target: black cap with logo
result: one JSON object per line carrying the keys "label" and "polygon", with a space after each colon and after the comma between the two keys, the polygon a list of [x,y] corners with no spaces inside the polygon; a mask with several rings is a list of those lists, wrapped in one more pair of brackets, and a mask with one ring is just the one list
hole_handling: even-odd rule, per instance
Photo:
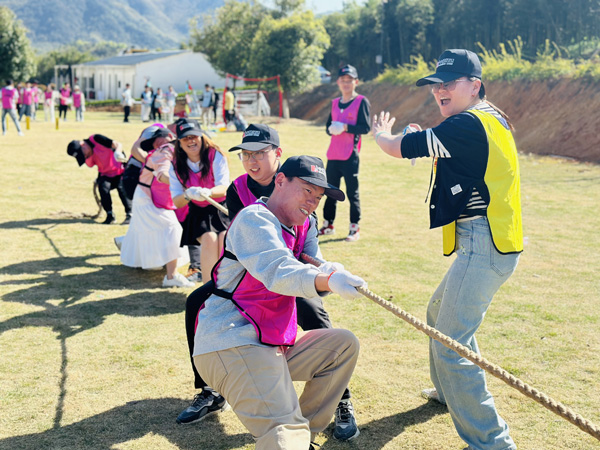
{"label": "black cap with logo", "polygon": [[475,77],[481,79],[482,73],[482,69],[480,61],[476,54],[468,50],[462,49],[448,49],[441,54],[438,61],[435,74],[419,79],[416,83],[417,87],[429,84],[448,82],[465,76],[470,77]]}
{"label": "black cap with logo", "polygon": [[276,130],[264,124],[250,124],[245,130],[243,134],[242,143],[229,149],[229,151],[241,150],[254,151],[258,151],[263,149],[268,145],[276,147],[280,146],[279,136]]}
{"label": "black cap with logo", "polygon": [[203,134],[202,130],[199,123],[195,120],[185,119],[179,119],[176,123],[176,131],[177,139],[179,139],[192,135],[198,136],[202,136]]}
{"label": "black cap with logo", "polygon": [[325,189],[325,195],[337,201],[344,201],[345,197],[344,193],[336,187],[328,183],[325,169],[322,160],[317,157],[303,155],[301,156],[293,156],[287,159],[279,169],[279,173],[282,173],[288,177],[297,177],[313,185],[321,187]]}
{"label": "black cap with logo", "polygon": [[358,75],[357,71],[355,67],[351,65],[346,65],[342,67],[341,67],[338,72],[338,77],[341,77],[345,75],[348,75],[355,79],[358,79]]}

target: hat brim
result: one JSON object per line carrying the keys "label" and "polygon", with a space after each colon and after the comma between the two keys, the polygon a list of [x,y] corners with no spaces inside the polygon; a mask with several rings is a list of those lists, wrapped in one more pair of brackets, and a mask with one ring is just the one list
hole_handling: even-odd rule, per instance
{"label": "hat brim", "polygon": [[75,155],[74,155],[79,166],[82,166],[85,162],[85,156],[83,153],[82,149],[80,148]]}
{"label": "hat brim", "polygon": [[453,72],[436,72],[436,73],[426,77],[421,78],[416,82],[416,86],[423,86],[429,84],[442,83],[452,81],[457,79],[469,75]]}
{"label": "hat brim", "polygon": [[299,178],[307,182],[316,186],[321,187],[325,189],[325,193],[328,197],[338,201],[345,201],[345,194],[341,190],[334,186],[330,184],[315,178],[308,177],[304,177],[300,176]]}
{"label": "hat brim", "polygon": [[245,142],[247,143],[242,143],[233,147],[229,149],[229,152],[240,150],[254,151],[258,151],[262,150],[268,146],[274,146],[275,144],[260,142]]}
{"label": "hat brim", "polygon": [[180,135],[179,135],[177,139],[180,139],[192,135],[201,137],[203,134],[204,133],[200,130],[192,129],[188,130],[185,131],[185,132]]}

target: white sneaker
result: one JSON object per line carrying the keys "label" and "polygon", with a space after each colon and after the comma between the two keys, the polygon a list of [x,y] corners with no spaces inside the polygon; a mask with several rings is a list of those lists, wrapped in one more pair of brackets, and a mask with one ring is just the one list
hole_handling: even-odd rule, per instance
{"label": "white sneaker", "polygon": [[445,401],[442,401],[436,389],[434,388],[429,388],[421,391],[421,396],[426,399],[428,400],[432,400],[444,405],[446,404]]}
{"label": "white sneaker", "polygon": [[20,131],[18,133],[19,136],[24,136],[24,133]]}
{"label": "white sneaker", "polygon": [[187,280],[184,276],[177,272],[172,279],[168,279],[166,275],[163,280],[162,287],[194,287],[195,284]]}
{"label": "white sneaker", "polygon": [[352,225],[351,223],[349,230],[349,234],[344,241],[348,242],[352,242],[357,241],[360,237],[360,232],[359,234],[360,229],[358,225],[353,223]]}

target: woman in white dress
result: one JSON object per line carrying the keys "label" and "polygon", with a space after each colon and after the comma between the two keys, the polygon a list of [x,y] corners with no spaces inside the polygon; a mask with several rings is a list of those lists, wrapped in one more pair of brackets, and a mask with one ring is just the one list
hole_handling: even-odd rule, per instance
{"label": "woman in white dress", "polygon": [[175,214],[175,209],[169,192],[169,170],[172,163],[174,147],[169,143],[172,136],[167,128],[159,128],[153,133],[152,137],[142,142],[141,147],[148,152],[145,164],[140,174],[139,183],[135,191],[133,201],[133,212],[130,225],[122,243],[121,254],[121,261],[125,266],[149,269],[166,266],[166,274],[163,280],[163,287],[193,287],[194,283],[189,281],[177,271],[177,267],[188,262],[187,252],[179,246],[182,234],[182,228]]}

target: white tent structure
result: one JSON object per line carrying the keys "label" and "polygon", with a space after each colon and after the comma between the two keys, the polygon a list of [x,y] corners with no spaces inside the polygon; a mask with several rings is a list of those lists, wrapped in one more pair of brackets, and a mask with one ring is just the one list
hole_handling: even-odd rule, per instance
{"label": "white tent structure", "polygon": [[[132,95],[138,99],[148,81],[155,91],[159,86],[165,93],[171,84],[177,92],[187,91],[187,80],[195,90],[203,90],[205,83],[221,89],[225,84],[225,79],[219,76],[207,60],[204,54],[187,50],[173,50],[157,52],[142,52],[117,56],[72,66],[73,81],[78,83],[88,99],[121,99],[121,93],[128,82],[131,86]],[[57,65],[55,72],[59,69]]]}

